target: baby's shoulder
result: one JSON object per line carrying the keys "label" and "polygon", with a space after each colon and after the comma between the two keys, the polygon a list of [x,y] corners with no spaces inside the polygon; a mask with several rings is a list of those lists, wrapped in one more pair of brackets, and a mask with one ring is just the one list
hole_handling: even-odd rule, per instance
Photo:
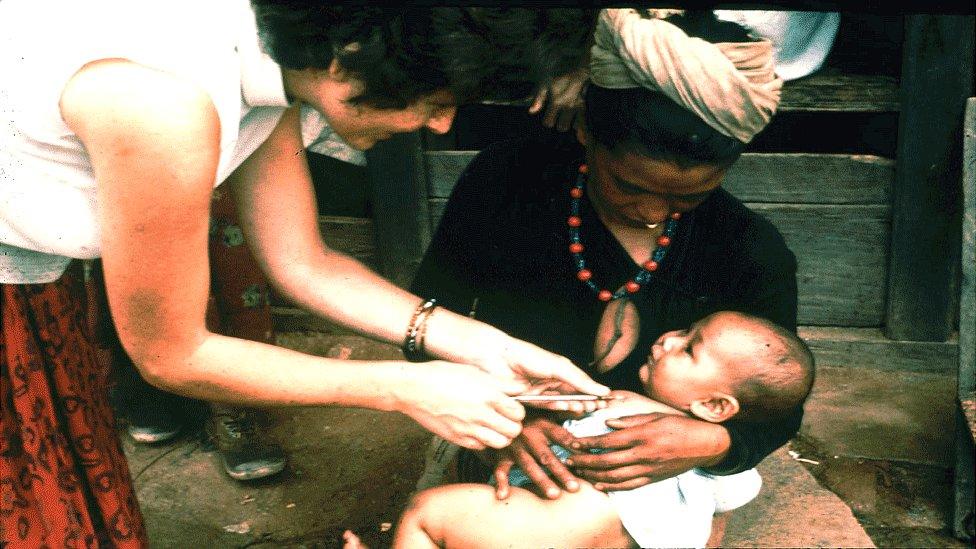
{"label": "baby's shoulder", "polygon": [[683,412],[651,398],[645,395],[629,391],[615,390],[610,393],[610,396],[615,397],[610,403],[607,410],[612,409],[619,412],[623,412],[620,417],[623,415],[632,415],[654,413],[682,414]]}
{"label": "baby's shoulder", "polygon": [[643,395],[627,391],[611,391],[611,396],[615,397],[606,408],[595,411],[582,418],[568,422],[578,425],[584,422],[588,424],[602,424],[607,420],[636,415],[655,413],[682,414],[680,411]]}

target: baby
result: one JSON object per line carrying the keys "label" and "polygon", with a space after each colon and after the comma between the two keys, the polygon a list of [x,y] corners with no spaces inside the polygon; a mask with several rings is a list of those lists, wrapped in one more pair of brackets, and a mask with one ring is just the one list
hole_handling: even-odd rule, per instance
{"label": "baby", "polygon": [[[631,490],[600,492],[584,481],[579,491],[553,500],[540,498],[528,489],[515,487],[526,482],[525,474],[513,469],[510,479],[512,486],[508,499],[498,500],[492,487],[482,484],[455,484],[429,489],[416,495],[399,522],[392,546],[399,548],[440,547],[576,546],[649,547],[703,547],[708,539],[713,515],[743,505],[755,497],[762,482],[755,470],[722,477],[695,470]],[[758,421],[787,413],[804,403],[814,380],[814,359],[806,345],[790,332],[766,320],[740,313],[719,311],[683,330],[664,333],[654,344],[648,360],[638,373],[648,396],[622,391],[610,393],[618,397],[607,408],[563,425],[577,437],[607,433],[606,419],[657,412],[687,414],[716,424],[735,418]],[[562,448],[553,447],[564,457],[570,454]]]}

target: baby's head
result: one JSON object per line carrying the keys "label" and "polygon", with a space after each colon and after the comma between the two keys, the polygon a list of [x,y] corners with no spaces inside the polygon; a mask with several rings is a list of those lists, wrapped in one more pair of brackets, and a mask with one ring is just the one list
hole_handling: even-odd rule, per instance
{"label": "baby's head", "polygon": [[810,391],[814,378],[814,359],[806,344],[794,334],[767,320],[742,313],[724,311],[710,315],[692,325],[689,329],[664,333],[653,345],[647,364],[641,368],[639,375],[648,396],[670,406],[690,413],[704,420],[719,423],[734,417],[746,420],[768,420],[783,416],[803,403]]}

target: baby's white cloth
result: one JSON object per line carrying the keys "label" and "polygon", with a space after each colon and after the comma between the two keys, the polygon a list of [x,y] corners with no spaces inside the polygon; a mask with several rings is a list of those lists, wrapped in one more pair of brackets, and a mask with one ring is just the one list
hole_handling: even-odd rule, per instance
{"label": "baby's white cloth", "polygon": [[[740,507],[757,497],[762,483],[761,478],[755,468],[734,475],[716,476],[694,468],[677,476],[630,490],[609,492],[609,496],[628,534],[642,547],[704,547],[710,535],[713,515]],[[599,410],[583,418],[564,422],[564,427],[576,437],[600,435],[612,431],[605,424],[605,420],[635,414],[625,405]]]}

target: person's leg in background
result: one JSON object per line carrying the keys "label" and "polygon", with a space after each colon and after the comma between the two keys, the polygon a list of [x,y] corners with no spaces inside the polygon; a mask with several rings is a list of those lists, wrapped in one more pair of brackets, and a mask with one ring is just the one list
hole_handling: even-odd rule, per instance
{"label": "person's leg in background", "polygon": [[[232,198],[222,189],[216,189],[211,207],[210,247],[212,308],[217,313],[208,315],[208,321],[215,321],[210,330],[229,336],[274,344],[274,333],[269,300],[269,288],[264,276],[244,242]],[[235,480],[249,480],[271,476],[284,469],[287,459],[281,447],[267,440],[258,427],[257,411],[214,403],[210,403],[212,414],[207,428],[215,443],[225,470]]]}

